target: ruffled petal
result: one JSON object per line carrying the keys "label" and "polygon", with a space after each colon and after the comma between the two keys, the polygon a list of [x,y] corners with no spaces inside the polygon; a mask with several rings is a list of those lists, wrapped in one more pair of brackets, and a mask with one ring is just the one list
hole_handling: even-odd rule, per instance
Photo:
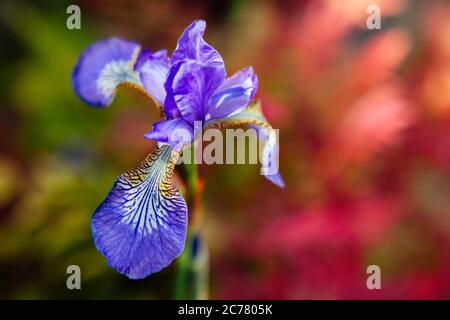
{"label": "ruffled petal", "polygon": [[172,184],[174,165],[180,154],[167,145],[160,147],[156,146],[152,153],[136,168],[125,173],[118,178],[109,194],[93,215],[91,226],[96,247],[107,258],[108,264],[119,272],[133,279],[140,279],[160,270],[170,264],[184,249],[187,227],[187,206],[179,191]]}
{"label": "ruffled petal", "polygon": [[172,64],[175,64],[186,59],[195,60],[204,64],[213,65],[220,68],[225,72],[225,67],[223,59],[219,53],[214,48],[204,41],[203,36],[206,26],[206,22],[202,20],[196,20],[187,27],[179,38],[177,46],[172,56]]}
{"label": "ruffled petal", "polygon": [[179,112],[184,119],[192,124],[195,121],[204,121],[206,104],[209,99],[218,86],[224,81],[225,77],[224,70],[213,65],[205,65],[193,60],[187,60],[171,67],[168,78],[165,84],[167,95],[165,106],[167,114],[174,117]]}
{"label": "ruffled petal", "polygon": [[162,50],[152,53],[149,49],[144,49],[139,55],[139,56],[133,69],[139,73],[141,81],[144,87],[147,91],[155,100],[159,105],[163,106],[166,94],[164,86],[169,68],[169,60],[167,56],[167,50]]}
{"label": "ruffled petal", "polygon": [[160,121],[153,124],[152,131],[145,134],[145,138],[161,142],[170,144],[174,148],[180,151],[182,147],[191,143],[193,139],[193,127],[187,122],[182,118],[176,118],[178,119],[164,120]]}
{"label": "ruffled petal", "polygon": [[278,164],[279,150],[277,133],[271,126],[262,113],[259,101],[254,103],[249,104],[245,110],[232,116],[207,122],[204,128],[204,130],[211,128],[216,128],[239,127],[243,126],[255,128],[258,132],[258,136],[264,144],[261,155],[261,174],[265,176],[269,181],[284,189],[285,183],[279,171]]}
{"label": "ruffled petal", "polygon": [[248,67],[236,73],[232,76],[228,78],[219,86],[211,97],[208,104],[208,110],[206,116],[206,120],[213,119],[218,119],[236,114],[245,109],[256,93],[258,82],[257,76],[255,75],[252,67]]}
{"label": "ruffled petal", "polygon": [[88,104],[97,107],[106,107],[111,103],[115,95],[117,86],[124,83],[130,83],[137,86],[142,86],[138,73],[133,70],[133,65],[140,48],[139,44],[117,38],[111,38],[99,41],[86,48],[80,56],[72,74],[72,82],[74,89],[78,96]]}

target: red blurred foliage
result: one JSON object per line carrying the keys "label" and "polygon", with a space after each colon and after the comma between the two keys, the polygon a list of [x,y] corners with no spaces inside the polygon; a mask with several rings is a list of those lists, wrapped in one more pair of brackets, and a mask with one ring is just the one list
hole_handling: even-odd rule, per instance
{"label": "red blurred foliage", "polygon": [[[217,298],[334,299],[409,299],[449,298],[450,294],[450,131],[450,31],[450,4],[436,1],[433,5],[408,1],[300,1],[296,12],[291,0],[288,14],[282,9],[273,7],[267,24],[278,26],[262,47],[279,49],[270,53],[270,65],[263,61],[256,66],[262,85],[259,92],[268,118],[281,130],[281,171],[285,173],[287,188],[280,192],[267,185],[259,185],[255,194],[271,194],[271,197],[241,196],[247,203],[244,221],[231,214],[220,218],[221,229],[231,230],[226,234],[209,233],[210,245],[219,252],[213,256],[214,292]],[[396,23],[377,32],[364,31],[367,4],[380,4],[383,19],[391,17]],[[368,290],[366,286],[366,267],[372,264],[379,265],[382,271],[382,290]],[[407,9],[419,15],[420,21],[413,30],[400,18]],[[282,85],[270,81],[274,78],[281,79]]]}

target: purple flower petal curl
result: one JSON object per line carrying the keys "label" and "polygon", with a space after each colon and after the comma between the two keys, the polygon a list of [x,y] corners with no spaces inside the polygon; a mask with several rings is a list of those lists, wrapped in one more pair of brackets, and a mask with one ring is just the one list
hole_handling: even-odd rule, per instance
{"label": "purple flower petal curl", "polygon": [[265,176],[270,181],[281,188],[284,188],[285,184],[278,167],[279,147],[276,133],[262,113],[260,102],[251,102],[242,112],[224,118],[209,120],[211,121],[206,122],[205,129],[214,128],[243,127],[253,128],[257,131],[260,142],[263,146],[260,160],[261,162],[261,174]]}
{"label": "purple flower petal curl", "polygon": [[206,26],[206,22],[202,20],[196,20],[184,30],[178,41],[177,46],[171,57],[172,65],[184,60],[194,60],[208,65],[212,65],[221,68],[225,71],[225,67],[223,59],[219,53],[210,45],[204,41],[203,36]]}
{"label": "purple flower petal curl", "polygon": [[174,149],[180,150],[183,146],[191,144],[194,135],[193,128],[187,121],[182,118],[178,118],[176,119],[164,120],[154,123],[152,127],[152,131],[145,134],[145,138],[161,142],[170,144]]}
{"label": "purple flower petal curl", "polygon": [[117,38],[111,38],[99,41],[86,48],[80,56],[72,74],[72,83],[75,91],[80,98],[88,104],[95,107],[105,107],[110,105],[115,95],[117,86],[123,83],[128,82],[140,85],[138,73],[134,71],[132,66],[134,58],[140,50],[139,44]]}
{"label": "purple flower petal curl", "polygon": [[169,59],[167,56],[167,50],[162,50],[152,53],[149,49],[144,49],[139,55],[134,68],[135,71],[139,72],[140,78],[143,85],[146,90],[155,100],[159,105],[163,106],[166,95],[164,88],[164,84],[166,80],[169,67]]}
{"label": "purple flower petal curl", "polygon": [[231,116],[244,110],[253,98],[256,92],[258,84],[257,76],[255,75],[252,67],[249,67],[237,72],[232,76],[226,79],[215,91],[211,97],[208,104],[208,108],[206,116],[206,120],[223,118],[229,116]]}
{"label": "purple flower petal curl", "polygon": [[167,94],[165,110],[168,110],[173,115],[175,106],[183,118],[191,124],[195,121],[204,121],[207,102],[216,89],[221,85],[225,78],[225,74],[223,69],[214,65],[208,65],[192,60],[187,60],[178,64],[170,69],[168,78],[165,84]]}

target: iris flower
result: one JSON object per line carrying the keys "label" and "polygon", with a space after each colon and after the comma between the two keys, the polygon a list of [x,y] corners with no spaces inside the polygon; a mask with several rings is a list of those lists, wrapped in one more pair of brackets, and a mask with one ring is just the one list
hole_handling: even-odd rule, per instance
{"label": "iris flower", "polygon": [[[79,97],[89,105],[102,108],[111,105],[118,86],[130,86],[143,92],[153,99],[164,119],[153,124],[152,131],[145,134],[145,138],[158,141],[152,152],[140,165],[118,177],[109,193],[94,213],[91,226],[96,247],[107,258],[108,264],[131,279],[140,279],[158,271],[170,264],[183,251],[186,239],[188,221],[186,203],[179,191],[172,183],[175,164],[181,152],[194,141],[194,122],[200,121],[204,129],[215,127],[219,128],[239,126],[249,126],[265,132],[261,137],[264,141],[261,163],[263,172],[274,161],[278,148],[272,129],[262,114],[258,103],[251,102],[257,89],[258,81],[252,67],[246,68],[227,78],[224,61],[219,53],[202,38],[206,25],[201,19],[188,26],[179,39],[177,46],[169,59],[166,50],[152,52],[136,43],[115,38],[98,41],[87,48],[80,56],[72,75],[73,87]],[[279,173],[271,174],[266,170],[266,178],[282,187],[284,183]],[[176,131],[181,129],[189,135],[177,135]]]}

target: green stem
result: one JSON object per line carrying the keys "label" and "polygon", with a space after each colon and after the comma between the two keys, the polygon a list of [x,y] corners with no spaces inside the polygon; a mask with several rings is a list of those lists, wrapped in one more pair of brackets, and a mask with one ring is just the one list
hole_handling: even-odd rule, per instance
{"label": "green stem", "polygon": [[187,294],[188,264],[189,264],[188,260],[188,256],[186,252],[188,246],[186,243],[186,247],[185,250],[178,259],[177,262],[177,266],[175,282],[174,293],[174,298],[178,300],[185,299],[187,299]]}
{"label": "green stem", "polygon": [[[199,178],[198,168],[196,164],[195,163],[185,164],[189,212],[189,217],[190,221],[185,249],[177,261],[177,267],[174,291],[174,295],[175,299],[206,299],[208,295],[208,278],[209,272],[208,253],[205,246],[201,230],[202,216],[202,205],[201,201],[202,191],[202,184]],[[195,143],[191,149],[191,153],[196,151]]]}

